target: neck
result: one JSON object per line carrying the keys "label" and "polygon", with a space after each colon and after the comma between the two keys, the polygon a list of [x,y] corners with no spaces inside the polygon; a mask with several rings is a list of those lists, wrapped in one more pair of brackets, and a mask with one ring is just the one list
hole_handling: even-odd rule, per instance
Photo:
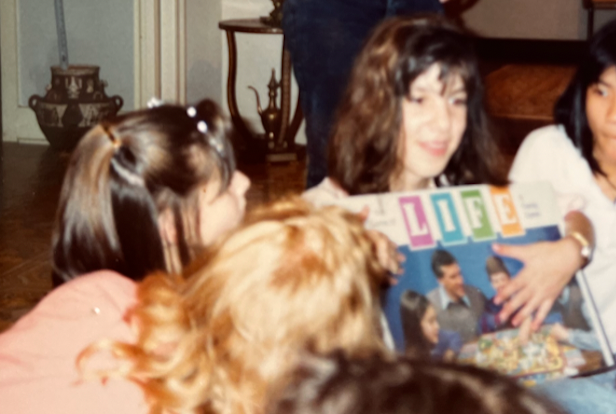
{"label": "neck", "polygon": [[431,178],[420,178],[406,174],[400,174],[399,176],[390,180],[390,191],[394,192],[409,191],[413,191],[418,190],[425,189],[429,187],[432,180]]}
{"label": "neck", "polygon": [[605,174],[606,178],[608,178],[612,183],[616,185],[616,164],[608,164],[602,163],[604,164],[600,164],[601,169]]}
{"label": "neck", "polygon": [[457,303],[461,302],[462,298],[458,297],[458,296],[453,294],[448,291],[443,286],[443,289],[445,293],[450,300],[452,302]]}
{"label": "neck", "polygon": [[595,154],[595,158],[601,169],[604,174],[599,173],[595,174],[595,178],[600,188],[605,195],[609,199],[613,201],[616,200],[616,163],[607,162],[600,157]]}

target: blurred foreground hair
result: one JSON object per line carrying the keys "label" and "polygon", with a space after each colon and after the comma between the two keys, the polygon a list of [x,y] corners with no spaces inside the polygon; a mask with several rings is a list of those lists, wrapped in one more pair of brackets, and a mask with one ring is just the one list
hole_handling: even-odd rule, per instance
{"label": "blurred foreground hair", "polygon": [[362,359],[350,359],[339,354],[328,358],[309,358],[294,374],[289,385],[273,398],[268,414],[485,414],[565,414],[562,410],[553,403],[534,394],[509,378],[471,366],[451,365],[413,360],[401,357],[393,360],[387,360],[379,356]]}

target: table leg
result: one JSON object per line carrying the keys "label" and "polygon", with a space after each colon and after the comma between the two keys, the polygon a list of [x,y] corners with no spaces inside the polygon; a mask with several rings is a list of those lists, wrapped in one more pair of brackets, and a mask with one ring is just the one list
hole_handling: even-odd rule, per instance
{"label": "table leg", "polygon": [[229,62],[229,69],[227,87],[227,96],[230,113],[233,124],[237,131],[244,140],[244,146],[248,147],[250,142],[254,137],[247,127],[239,113],[236,97],[237,60],[237,50],[235,38],[235,33],[230,30],[225,31],[227,35]]}

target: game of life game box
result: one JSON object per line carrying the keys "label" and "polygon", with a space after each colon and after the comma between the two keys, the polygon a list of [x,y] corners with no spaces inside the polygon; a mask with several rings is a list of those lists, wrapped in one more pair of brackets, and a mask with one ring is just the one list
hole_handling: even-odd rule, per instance
{"label": "game of life game box", "polygon": [[485,185],[463,186],[406,193],[391,193],[349,197],[335,202],[357,213],[367,206],[369,211],[366,227],[385,233],[405,256],[404,273],[383,295],[383,308],[388,331],[398,352],[416,354],[423,353],[436,360],[446,360],[475,365],[513,376],[530,385],[550,379],[593,372],[613,365],[613,359],[583,273],[579,272],[558,297],[540,329],[530,333],[528,320],[517,326],[500,317],[503,304],[494,300],[497,291],[523,269],[523,263],[513,259],[496,255],[492,249],[493,242],[516,245],[558,240],[561,236],[561,217],[552,188],[546,182],[495,187]]}

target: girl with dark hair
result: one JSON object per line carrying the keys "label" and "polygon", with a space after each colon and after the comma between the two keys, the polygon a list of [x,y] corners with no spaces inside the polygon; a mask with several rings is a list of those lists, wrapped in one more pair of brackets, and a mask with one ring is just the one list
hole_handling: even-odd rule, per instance
{"label": "girl with dark hair", "polygon": [[[573,258],[580,260],[580,247],[586,259],[578,263],[586,266],[584,272],[612,348],[616,349],[616,299],[616,196],[616,21],[612,21],[602,28],[591,40],[587,51],[569,85],[555,106],[555,125],[542,128],[531,133],[524,141],[517,154],[509,176],[513,182],[546,181],[551,183],[558,197],[562,213],[568,217],[574,214],[584,213],[592,223],[592,228],[572,233],[567,238],[572,246],[569,250]],[[538,295],[557,295],[570,278],[547,273],[522,279],[516,278],[498,294],[503,300],[515,294],[512,301],[519,304],[537,302]],[[517,258],[528,253],[518,246],[508,246],[500,253]]]}
{"label": "girl with dark hair", "polygon": [[357,59],[349,84],[339,109],[329,149],[329,176],[316,188],[305,193],[306,198],[318,204],[349,195],[415,190],[444,185],[487,183],[502,185],[507,183],[504,175],[498,173],[500,154],[488,130],[488,122],[483,107],[483,88],[477,65],[472,39],[446,20],[437,16],[414,18],[391,18],[377,27]]}
{"label": "girl with dark hair", "polygon": [[195,252],[238,224],[244,213],[246,192],[250,184],[246,176],[236,171],[233,150],[227,137],[229,129],[218,106],[213,101],[205,100],[195,106],[187,108],[173,105],[164,105],[127,114],[101,123],[86,134],[73,153],[64,179],[53,236],[53,266],[56,285],[89,272],[104,269],[112,270],[138,281],[151,271],[178,272],[195,257]]}
{"label": "girl with dark hair", "polygon": [[334,121],[335,112],[349,80],[354,61],[372,30],[386,17],[431,12],[443,12],[442,0],[285,0],[282,25],[284,29],[286,44],[290,52],[294,71],[301,93],[301,105],[306,121],[307,152],[308,156],[307,189],[315,186],[327,176],[326,148]]}
{"label": "girl with dark hair", "polygon": [[462,341],[460,336],[457,332],[441,330],[437,318],[436,310],[426,297],[414,291],[406,290],[400,298],[400,313],[405,343],[405,354],[417,358],[430,357],[435,360],[454,361],[462,346]]}

